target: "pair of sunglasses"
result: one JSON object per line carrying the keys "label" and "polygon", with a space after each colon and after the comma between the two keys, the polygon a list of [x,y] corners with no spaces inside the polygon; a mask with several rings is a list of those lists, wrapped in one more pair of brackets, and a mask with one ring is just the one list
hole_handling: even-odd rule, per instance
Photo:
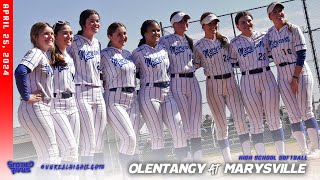
{"label": "pair of sunglasses", "polygon": [[69,25],[71,24],[67,21],[57,21],[53,26],[52,28],[55,32],[56,27],[60,25],[62,26],[63,25],[67,25],[65,24]]}

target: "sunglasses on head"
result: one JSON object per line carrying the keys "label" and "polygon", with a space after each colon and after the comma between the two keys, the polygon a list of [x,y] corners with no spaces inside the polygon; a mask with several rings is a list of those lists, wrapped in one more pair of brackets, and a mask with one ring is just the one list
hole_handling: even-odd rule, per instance
{"label": "sunglasses on head", "polygon": [[56,27],[59,25],[69,25],[71,24],[67,21],[57,21],[53,26],[52,28],[55,32]]}

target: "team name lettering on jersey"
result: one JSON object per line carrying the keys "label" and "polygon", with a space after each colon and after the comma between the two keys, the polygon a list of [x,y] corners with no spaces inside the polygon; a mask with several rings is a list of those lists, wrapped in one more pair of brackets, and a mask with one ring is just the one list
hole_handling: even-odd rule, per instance
{"label": "team name lettering on jersey", "polygon": [[52,77],[53,76],[53,72],[51,67],[49,66],[51,65],[46,64],[44,67],[48,75],[50,75]]}
{"label": "team name lettering on jersey", "polygon": [[145,56],[145,62],[149,68],[151,65],[153,69],[154,68],[156,67],[156,65],[161,64],[166,57],[166,56],[153,57],[149,57]]}
{"label": "team name lettering on jersey", "polygon": [[269,45],[271,49],[278,47],[280,44],[290,42],[290,38],[288,37],[284,37],[284,38],[277,40],[273,41],[271,40],[269,41]]}
{"label": "team name lettering on jersey", "polygon": [[52,68],[54,69],[52,70],[59,70],[57,71],[62,72],[64,70],[68,70],[69,68],[69,66],[63,66],[65,67],[61,66],[56,66]]}
{"label": "team name lettering on jersey", "polygon": [[115,66],[122,67],[124,65],[129,63],[130,61],[128,59],[122,58],[117,58],[113,57],[112,56],[111,61],[114,65]]}
{"label": "team name lettering on jersey", "polygon": [[170,52],[176,55],[180,53],[182,53],[186,51],[188,48],[189,50],[189,46],[170,46]]}
{"label": "team name lettering on jersey", "polygon": [[214,55],[218,53],[221,49],[222,48],[221,45],[218,45],[218,46],[208,49],[203,50],[203,55],[204,53],[206,59],[207,58],[209,57],[210,58]]}
{"label": "team name lettering on jersey", "polygon": [[99,51],[96,50],[92,51],[80,50],[78,53],[79,56],[81,60],[83,60],[87,61],[94,58],[94,56],[99,54]]}
{"label": "team name lettering on jersey", "polygon": [[240,56],[247,57],[245,56],[251,53],[255,51],[254,50],[255,48],[264,47],[265,45],[263,41],[261,41],[255,46],[250,46],[242,48],[239,48],[238,51]]}

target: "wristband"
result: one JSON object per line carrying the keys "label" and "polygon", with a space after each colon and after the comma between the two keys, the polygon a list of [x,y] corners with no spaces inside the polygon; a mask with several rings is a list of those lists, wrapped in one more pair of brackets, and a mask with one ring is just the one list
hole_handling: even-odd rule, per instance
{"label": "wristband", "polygon": [[298,79],[298,77],[293,75],[292,77],[296,79]]}

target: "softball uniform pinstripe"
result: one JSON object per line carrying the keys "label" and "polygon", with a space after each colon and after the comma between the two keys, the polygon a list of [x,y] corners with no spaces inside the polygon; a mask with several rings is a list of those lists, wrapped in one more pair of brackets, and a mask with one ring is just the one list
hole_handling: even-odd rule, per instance
{"label": "softball uniform pinstripe", "polygon": [[228,47],[224,48],[219,40],[213,39],[201,38],[195,45],[195,63],[204,68],[204,72],[207,77],[206,84],[206,91],[208,103],[214,117],[216,135],[218,140],[222,140],[228,138],[228,124],[225,112],[226,110],[226,105],[229,108],[234,118],[234,122],[236,130],[238,135],[249,133],[247,125],[245,121],[245,114],[244,107],[240,92],[240,89],[235,80],[233,69],[229,60],[229,52]]}
{"label": "softball uniform pinstripe", "polygon": [[27,75],[27,87],[30,93],[34,93],[40,91],[44,96],[43,100],[32,104],[25,101],[21,100],[18,111],[18,118],[19,122],[31,137],[34,146],[38,157],[38,164],[47,163],[59,163],[59,152],[57,144],[55,131],[53,121],[50,114],[51,100],[53,96],[53,72],[51,67],[47,56],[44,52],[37,48],[31,48],[28,52],[23,58],[20,64],[24,65],[32,71]]}
{"label": "softball uniform pinstripe", "polygon": [[133,60],[137,68],[137,70],[140,76],[141,89],[140,87],[139,97],[141,112],[145,120],[151,136],[152,142],[152,149],[164,149],[164,139],[163,122],[168,127],[173,139],[173,144],[175,148],[187,147],[186,137],[183,128],[179,111],[175,100],[170,91],[170,78],[168,73],[169,65],[169,61],[168,54],[163,45],[158,44],[153,48],[146,44],[143,44],[132,52]]}
{"label": "softball uniform pinstripe", "polygon": [[79,110],[81,131],[80,136],[80,145],[81,149],[80,152],[81,156],[93,156],[94,153],[102,153],[103,149],[103,142],[104,132],[107,124],[106,117],[106,109],[105,104],[102,93],[100,75],[100,45],[97,39],[93,38],[93,40],[91,41],[83,36],[79,35],[75,35],[73,42],[70,48],[68,48],[68,52],[74,60],[75,68],[76,99],[78,110]]}
{"label": "softball uniform pinstripe", "polygon": [[141,118],[139,101],[138,96],[139,91],[137,90],[138,91],[134,92],[133,98],[131,106],[128,111],[129,117],[130,117],[133,128],[136,135],[136,138],[138,142],[138,137],[140,133],[140,130],[143,125],[143,122]]}
{"label": "softball uniform pinstripe", "polygon": [[131,58],[131,54],[128,50],[123,50],[112,47],[108,47],[103,49],[101,53],[102,58],[101,61],[101,69],[103,73],[103,78],[105,91],[104,96],[106,102],[108,115],[108,121],[115,131],[120,138],[121,144],[119,150],[120,153],[128,155],[133,155],[135,151],[136,145],[136,136],[128,112],[132,104],[134,95],[135,87],[135,78],[136,68]]}
{"label": "softball uniform pinstripe", "polygon": [[280,119],[279,108],[280,95],[277,84],[273,74],[270,70],[269,66],[269,60],[267,57],[266,46],[267,42],[264,33],[254,32],[250,38],[243,35],[239,35],[231,41],[230,47],[231,53],[230,55],[233,60],[238,60],[242,75],[240,84],[242,96],[243,97],[246,109],[250,117],[250,132],[253,134],[258,134],[264,132],[263,122],[263,118],[265,114],[270,131],[279,130],[282,126]]}
{"label": "softball uniform pinstripe", "polygon": [[171,34],[160,38],[159,44],[164,45],[167,51],[169,56],[170,64],[169,71],[171,75],[171,81],[170,83],[171,91],[177,103],[182,119],[184,126],[185,133],[188,138],[196,138],[201,137],[201,130],[200,130],[202,114],[202,98],[199,84],[194,74],[195,68],[193,65],[193,53],[189,46],[188,42],[185,37],[180,36],[175,34]]}
{"label": "softball uniform pinstripe", "polygon": [[64,161],[74,162],[78,161],[78,150],[80,134],[80,119],[78,110],[76,105],[75,94],[75,84],[74,79],[75,73],[75,69],[73,60],[67,52],[63,53],[67,66],[57,66],[53,67],[54,78],[53,81],[54,89],[53,94],[54,96],[52,104],[51,112],[55,128],[58,143],[61,154],[61,160]]}
{"label": "softball uniform pinstripe", "polygon": [[296,51],[306,49],[306,44],[302,32],[298,26],[292,25],[292,33],[288,29],[288,25],[286,25],[278,31],[274,26],[269,29],[268,34],[268,41],[270,50],[275,63],[277,64],[278,77],[277,77],[280,90],[281,96],[288,112],[288,116],[292,123],[296,123],[302,120],[307,120],[315,116],[312,111],[312,98],[313,78],[311,72],[306,62],[304,65],[301,74],[299,78],[299,89],[297,95],[294,95],[291,89],[290,84],[294,71],[296,63],[297,56]]}

